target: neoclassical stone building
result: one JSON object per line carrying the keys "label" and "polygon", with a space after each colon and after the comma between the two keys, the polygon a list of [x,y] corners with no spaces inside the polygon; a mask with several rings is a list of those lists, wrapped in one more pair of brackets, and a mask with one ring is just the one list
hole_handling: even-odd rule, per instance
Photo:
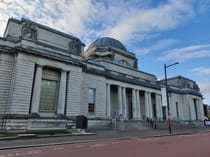
{"label": "neoclassical stone building", "polygon": [[[68,123],[78,115],[84,115],[88,117],[88,127],[101,127],[109,125],[113,117],[120,115],[126,120],[142,120],[145,118],[165,119],[167,114],[166,108],[164,104],[164,81],[158,81],[155,75],[140,71],[137,66],[137,59],[134,53],[128,51],[121,42],[113,38],[105,37],[96,40],[84,51],[85,44],[80,39],[26,19],[19,20],[15,19],[9,19],[4,35],[0,40],[0,129],[3,131],[20,131],[53,130],[66,129]],[[195,81],[180,76],[168,79],[171,115],[174,120],[185,121],[193,121],[204,119],[202,96]]]}

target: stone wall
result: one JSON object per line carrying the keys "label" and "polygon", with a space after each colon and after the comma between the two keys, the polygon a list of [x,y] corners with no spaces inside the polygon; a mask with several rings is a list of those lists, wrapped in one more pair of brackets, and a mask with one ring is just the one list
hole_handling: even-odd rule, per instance
{"label": "stone wall", "polygon": [[15,59],[14,64],[12,80],[10,90],[10,98],[9,100],[7,113],[10,114],[28,114],[29,112],[31,97],[32,87],[34,72],[34,68],[35,64],[34,63],[29,61],[25,56],[20,53],[18,53]]}
{"label": "stone wall", "polygon": [[106,68],[110,70],[119,72],[127,75],[131,75],[132,77],[136,77],[144,79],[151,81],[155,81],[154,82],[156,81],[156,77],[154,75],[147,73],[139,71],[129,68],[124,67],[120,65],[115,64],[104,61],[101,61],[97,63],[106,67]]}
{"label": "stone wall", "polygon": [[81,106],[81,96],[82,98],[81,91],[81,79],[82,75],[81,70],[78,66],[76,69],[76,67],[73,69],[68,73],[67,92],[66,97],[67,95],[66,102],[66,115],[69,116],[75,116],[79,114],[80,114]]}
{"label": "stone wall", "polygon": [[[103,77],[98,76],[85,73],[82,73],[82,77],[81,98],[81,113],[90,117],[105,117],[106,115],[106,79]],[[96,91],[95,108],[95,113],[93,114],[91,113],[90,115],[88,112],[88,89],[90,88],[94,88]]]}
{"label": "stone wall", "polygon": [[4,53],[0,52],[0,117],[1,117],[6,113],[7,109],[8,100],[10,92],[10,87],[12,76],[13,69],[14,63],[14,55]]}

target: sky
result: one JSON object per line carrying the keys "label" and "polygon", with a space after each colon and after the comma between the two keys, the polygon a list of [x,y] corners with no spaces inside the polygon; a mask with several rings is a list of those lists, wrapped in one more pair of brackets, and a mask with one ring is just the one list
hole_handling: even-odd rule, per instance
{"label": "sky", "polygon": [[17,19],[26,18],[36,22],[53,28],[68,34],[78,37],[88,47],[92,42],[101,37],[111,37],[121,41],[128,51],[135,53],[138,60],[138,64],[139,70],[154,74],[159,79],[164,78],[164,64],[169,65],[179,61],[179,64],[167,68],[168,77],[172,77],[181,75],[197,82],[203,95],[205,103],[210,105],[210,0],[0,0],[0,36],[4,36],[3,35],[8,19],[13,17]]}

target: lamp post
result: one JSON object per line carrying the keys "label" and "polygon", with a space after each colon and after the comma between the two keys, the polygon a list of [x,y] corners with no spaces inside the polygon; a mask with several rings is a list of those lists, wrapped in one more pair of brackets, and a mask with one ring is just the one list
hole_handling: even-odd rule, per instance
{"label": "lamp post", "polygon": [[168,90],[167,75],[167,70],[166,72],[167,68],[168,68],[177,64],[179,64],[179,62],[174,63],[169,65],[164,64],[165,79],[165,83],[166,93],[167,106],[168,116],[168,125],[169,133],[171,134],[172,133],[171,126],[171,116],[169,102]]}

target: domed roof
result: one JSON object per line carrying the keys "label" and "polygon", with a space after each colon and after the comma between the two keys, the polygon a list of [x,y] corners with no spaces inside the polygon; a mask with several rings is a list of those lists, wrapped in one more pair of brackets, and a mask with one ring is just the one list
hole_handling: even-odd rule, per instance
{"label": "domed roof", "polygon": [[96,46],[96,47],[111,46],[122,50],[127,51],[124,45],[119,41],[113,38],[107,37],[104,37],[100,38],[94,41],[88,48],[88,50]]}

